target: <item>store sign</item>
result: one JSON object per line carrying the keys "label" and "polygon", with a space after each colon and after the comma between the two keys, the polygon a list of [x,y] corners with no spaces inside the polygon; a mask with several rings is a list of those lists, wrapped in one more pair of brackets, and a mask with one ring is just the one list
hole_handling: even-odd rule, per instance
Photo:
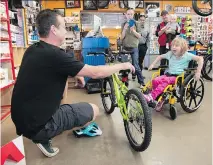
{"label": "store sign", "polygon": [[183,7],[185,6],[181,7],[183,6],[177,6],[179,7],[174,7],[174,12],[177,13],[181,14],[182,13],[190,13],[191,12],[191,8],[189,7]]}

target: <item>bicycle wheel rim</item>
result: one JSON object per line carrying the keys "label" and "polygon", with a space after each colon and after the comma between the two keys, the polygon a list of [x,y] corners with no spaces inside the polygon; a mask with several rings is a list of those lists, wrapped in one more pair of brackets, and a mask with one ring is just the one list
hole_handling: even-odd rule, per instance
{"label": "bicycle wheel rim", "polygon": [[[151,112],[143,95],[140,91],[134,89],[130,89],[132,90],[129,90],[126,96],[126,103],[128,116],[128,120],[125,120],[124,123],[126,134],[131,146],[135,151],[139,151],[139,152],[143,151],[147,149],[151,141],[152,133],[152,127]],[[131,121],[131,116],[129,113],[128,109],[130,101],[129,101],[132,94],[136,96],[136,98],[135,100],[139,101],[139,107],[135,112],[139,115],[135,115],[135,119],[140,119]],[[136,128],[140,128],[138,132],[138,130],[136,130],[139,135],[140,139],[136,139],[135,138],[134,133],[133,135],[130,127],[130,126],[133,122],[134,121],[139,122],[138,127]],[[139,109],[141,110],[137,111]],[[142,128],[140,127],[141,125],[142,127]]]}
{"label": "bicycle wheel rim", "polygon": [[[129,120],[127,126],[128,124],[130,138],[131,138],[133,142],[136,146],[140,146],[144,141],[145,133],[145,128],[144,130],[145,124],[141,126],[144,126],[142,127],[143,129],[142,131],[143,135],[141,139],[142,140],[139,144],[138,141],[138,139],[136,141],[136,138],[140,138],[141,137],[135,137],[137,136],[135,132],[139,131],[141,128],[140,129],[141,125],[138,125],[137,121],[139,117],[142,117],[141,121],[142,120],[144,120],[144,114],[139,112],[140,113],[136,114],[136,116],[134,116],[135,114],[128,108],[128,105],[133,104],[129,101],[131,100],[129,100],[127,104],[127,109],[129,110],[128,114],[129,116]],[[132,95],[131,95],[130,96],[131,99],[131,96],[135,97]],[[137,129],[139,129],[137,130],[134,129],[136,128]],[[136,125],[137,123],[137,128],[136,127]],[[134,131],[132,130],[134,130],[136,131],[132,132]],[[139,116],[140,115],[142,116]],[[131,121],[132,120],[134,121]]]}
{"label": "bicycle wheel rim", "polygon": [[202,2],[198,0],[193,0],[192,2],[192,6],[195,12],[196,13],[201,16],[208,16],[212,14],[212,5],[211,0],[209,2],[210,7],[209,11],[206,11],[206,12],[202,10],[198,7],[198,2]]}

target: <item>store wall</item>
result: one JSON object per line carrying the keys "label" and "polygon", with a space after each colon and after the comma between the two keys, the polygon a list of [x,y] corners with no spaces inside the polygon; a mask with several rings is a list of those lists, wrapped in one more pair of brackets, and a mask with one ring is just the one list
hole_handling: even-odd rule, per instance
{"label": "store wall", "polygon": [[[184,1],[184,3],[182,3],[179,1],[160,0],[159,0],[154,1],[157,2],[159,1],[161,10],[165,9],[165,5],[170,4],[172,5],[172,11],[169,13],[174,13],[174,7],[181,6],[191,7],[192,5],[192,1]],[[53,1],[45,0],[47,1],[42,1],[42,7],[43,9],[50,8],[48,9],[61,8],[65,8],[65,1]],[[112,29],[103,29],[104,35],[110,38],[110,43],[111,43],[115,44],[117,36],[120,34],[120,29],[114,29],[110,28]],[[126,9],[123,9],[119,8],[119,5],[111,4],[110,4],[108,9],[100,9],[97,11],[108,12],[125,12]],[[81,12],[79,11],[83,10],[83,1],[81,0],[81,8],[67,9],[65,9],[65,16],[71,16],[71,13],[74,12]],[[144,9],[136,9],[136,12],[144,13]],[[149,0],[145,1],[146,2],[154,2],[150,0]]]}
{"label": "store wall", "polygon": [[[162,0],[156,0],[155,2],[159,2],[161,10],[164,9],[166,4],[170,4],[174,7],[173,8],[177,6],[182,6],[191,7],[192,5],[192,1],[180,1]],[[53,1],[55,0],[50,1],[48,0],[43,0],[42,3],[42,5],[43,9],[48,8],[52,9],[55,8],[65,8],[65,1],[57,0]],[[125,9],[118,8],[120,7],[118,6],[120,5],[110,4],[108,9],[100,9],[97,11],[125,11]],[[79,11],[83,10],[83,1],[81,0],[81,8],[67,9],[65,10],[65,14],[66,16],[70,16],[71,14],[71,12],[81,12]],[[144,12],[144,9],[136,9],[136,11],[140,12]],[[149,0],[145,0],[145,2],[152,2],[154,1]],[[174,11],[170,12],[173,13],[173,12]]]}
{"label": "store wall", "polygon": [[[162,3],[161,9],[165,9],[165,5],[167,4],[171,4],[173,8],[174,9],[174,7],[178,7],[179,6],[184,7],[182,6],[187,7],[192,7],[192,1],[177,1],[173,0],[175,1],[167,0],[163,0]],[[172,12],[169,13],[174,13],[174,10]]]}

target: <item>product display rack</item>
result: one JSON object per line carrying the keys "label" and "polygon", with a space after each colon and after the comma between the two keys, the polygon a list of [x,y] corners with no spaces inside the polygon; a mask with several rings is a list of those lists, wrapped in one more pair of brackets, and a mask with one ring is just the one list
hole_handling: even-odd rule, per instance
{"label": "product display rack", "polygon": [[[13,57],[13,53],[11,36],[10,21],[8,5],[8,1],[4,0],[2,2],[1,0],[1,5],[5,5],[5,14],[3,17],[1,14],[1,25],[6,23],[7,25],[7,29],[5,30],[4,28],[4,31],[7,31],[8,35],[7,37],[4,36],[3,38],[2,33],[2,28],[1,31],[1,35],[0,39],[1,43],[5,44],[4,46],[8,45],[9,52],[7,53],[5,53],[1,51],[1,56],[0,60],[1,64],[1,68],[5,68],[5,66],[8,70],[8,80],[3,81],[2,79],[2,75],[1,76],[1,83],[0,85],[1,93],[5,92],[2,90],[5,90],[14,85],[15,81],[15,73]],[[10,113],[10,105],[2,105],[1,108],[1,121],[8,117]],[[3,74],[7,74],[5,73],[3,73]],[[10,68],[9,66],[10,63]],[[1,73],[2,74],[2,71]]]}

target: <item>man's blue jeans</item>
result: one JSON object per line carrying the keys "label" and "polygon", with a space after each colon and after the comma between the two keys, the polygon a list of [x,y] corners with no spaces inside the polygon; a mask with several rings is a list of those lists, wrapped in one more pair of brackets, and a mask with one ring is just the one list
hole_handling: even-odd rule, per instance
{"label": "man's blue jeans", "polygon": [[138,83],[140,84],[144,83],[144,79],[142,75],[142,72],[139,65],[139,52],[138,48],[133,48],[134,54],[132,54],[132,63],[135,68],[135,74],[136,74],[138,79]]}

